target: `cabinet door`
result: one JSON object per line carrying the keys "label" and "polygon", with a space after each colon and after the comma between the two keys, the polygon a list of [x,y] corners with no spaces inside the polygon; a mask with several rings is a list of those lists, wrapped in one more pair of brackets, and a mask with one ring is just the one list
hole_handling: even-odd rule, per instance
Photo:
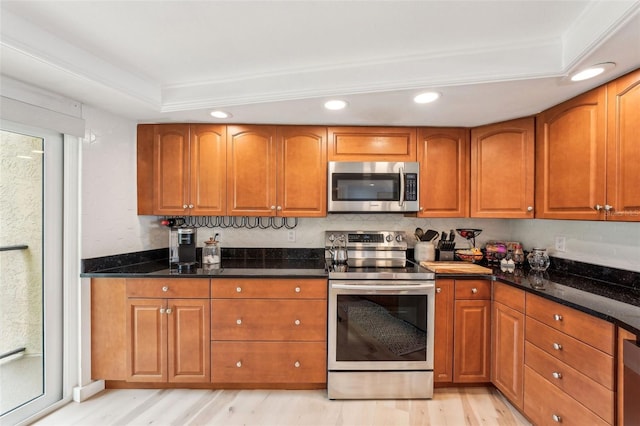
{"label": "cabinet door", "polygon": [[454,338],[454,353],[453,376],[454,382],[463,383],[481,383],[490,381],[490,318],[491,302],[487,300],[456,300],[454,318],[455,327]]}
{"label": "cabinet door", "polygon": [[539,114],[537,121],[536,138],[536,218],[556,219],[601,220],[604,216],[604,209],[596,209],[596,206],[605,204],[605,145],[606,141],[605,104],[606,87],[602,86],[554,107]]}
{"label": "cabinet door", "polygon": [[277,215],[288,217],[326,217],[327,187],[326,132],[326,128],[320,127],[292,126],[278,127],[277,140]]}
{"label": "cabinet door", "polygon": [[179,215],[184,214],[188,211],[189,199],[189,125],[182,124],[174,125],[154,125],[153,164],[154,202],[154,214],[161,215]]}
{"label": "cabinet door", "polygon": [[416,129],[399,127],[368,127],[328,127],[328,161],[416,161]]}
{"label": "cabinet door", "polygon": [[453,382],[453,357],[454,315],[454,280],[448,279],[437,279],[436,284],[435,309],[434,358],[434,382]]}
{"label": "cabinet door", "polygon": [[420,128],[418,132],[417,161],[420,162],[420,209],[417,217],[465,217],[469,215],[469,134],[467,129],[459,128]]}
{"label": "cabinet door", "polygon": [[127,375],[127,311],[125,291],[125,278],[91,278],[91,378],[98,380],[125,380]]}
{"label": "cabinet door", "polygon": [[622,328],[618,328],[617,350],[617,387],[616,391],[617,403],[617,424],[624,425],[624,394],[625,396],[624,387],[624,356],[623,345],[624,340],[633,340],[635,341],[640,337]]}
{"label": "cabinet door", "polygon": [[168,382],[210,382],[210,320],[209,309],[210,303],[208,299],[170,299],[167,304],[168,332]]}
{"label": "cabinet door", "polygon": [[524,393],[523,383],[524,365],[524,314],[500,303],[493,302],[492,331],[492,382],[516,407],[522,410]]}
{"label": "cabinet door", "polygon": [[128,344],[127,359],[128,370],[127,375],[127,381],[142,382],[167,382],[167,354],[166,325],[167,317],[165,313],[166,303],[164,299],[127,299],[127,340]]}
{"label": "cabinet door", "polygon": [[276,162],[275,141],[276,131],[274,126],[227,126],[227,214],[231,216],[276,216]]}
{"label": "cabinet door", "polygon": [[226,127],[222,125],[206,125],[192,125],[190,133],[190,183],[189,200],[190,214],[212,216],[226,216]]}
{"label": "cabinet door", "polygon": [[471,130],[471,202],[470,217],[501,218],[533,218],[534,186],[534,157],[535,153],[534,118],[532,117],[478,127]]}
{"label": "cabinet door", "polygon": [[610,83],[607,87],[608,132],[607,147],[607,184],[606,219],[618,221],[640,221],[640,174],[637,169],[640,162],[640,144],[638,140],[640,133],[640,69]]}

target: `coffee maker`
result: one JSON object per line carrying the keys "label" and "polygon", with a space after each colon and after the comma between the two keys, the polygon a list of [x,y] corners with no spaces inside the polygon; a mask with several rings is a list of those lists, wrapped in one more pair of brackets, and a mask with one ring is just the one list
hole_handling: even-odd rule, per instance
{"label": "coffee maker", "polygon": [[188,226],[170,227],[170,269],[177,269],[178,273],[195,272],[197,268],[196,257],[196,229]]}

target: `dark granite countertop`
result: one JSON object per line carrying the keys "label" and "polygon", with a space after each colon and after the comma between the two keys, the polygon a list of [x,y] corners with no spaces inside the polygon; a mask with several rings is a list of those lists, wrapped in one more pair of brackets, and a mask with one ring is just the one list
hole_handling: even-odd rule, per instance
{"label": "dark granite countertop", "polygon": [[[493,279],[590,314],[611,322],[640,336],[640,273],[609,268],[552,258],[552,267],[540,277],[520,268],[513,273],[505,273],[494,267],[492,275],[448,274],[438,274],[435,276],[460,279],[479,278]],[[231,249],[226,257],[223,251],[222,269],[208,271],[200,268],[190,273],[181,273],[168,267],[166,249],[134,255],[113,256],[83,261],[82,277],[115,277],[134,278],[139,277],[178,278],[239,278],[243,277],[328,278],[324,262],[324,250],[317,249]]]}

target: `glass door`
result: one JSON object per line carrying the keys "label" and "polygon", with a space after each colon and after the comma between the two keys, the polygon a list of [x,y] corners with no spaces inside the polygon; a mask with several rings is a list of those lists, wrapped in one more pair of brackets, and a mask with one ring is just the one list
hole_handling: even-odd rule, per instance
{"label": "glass door", "polygon": [[63,149],[62,136],[3,122],[0,132],[0,383],[0,423],[14,424],[26,419],[62,398],[62,302],[63,298],[62,275],[62,253]]}

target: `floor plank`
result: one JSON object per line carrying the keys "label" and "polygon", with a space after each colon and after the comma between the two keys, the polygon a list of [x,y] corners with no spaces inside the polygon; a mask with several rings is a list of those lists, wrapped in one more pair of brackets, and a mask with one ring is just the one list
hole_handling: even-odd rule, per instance
{"label": "floor plank", "polygon": [[425,425],[481,425],[530,426],[528,422],[494,389],[481,387],[435,389],[433,400],[328,400],[324,390],[198,390],[176,389],[152,390],[107,390],[80,404],[73,402],[38,421],[34,425],[90,425],[94,426],[111,425],[222,425],[226,426],[243,425],[319,426],[406,425],[416,426]]}

